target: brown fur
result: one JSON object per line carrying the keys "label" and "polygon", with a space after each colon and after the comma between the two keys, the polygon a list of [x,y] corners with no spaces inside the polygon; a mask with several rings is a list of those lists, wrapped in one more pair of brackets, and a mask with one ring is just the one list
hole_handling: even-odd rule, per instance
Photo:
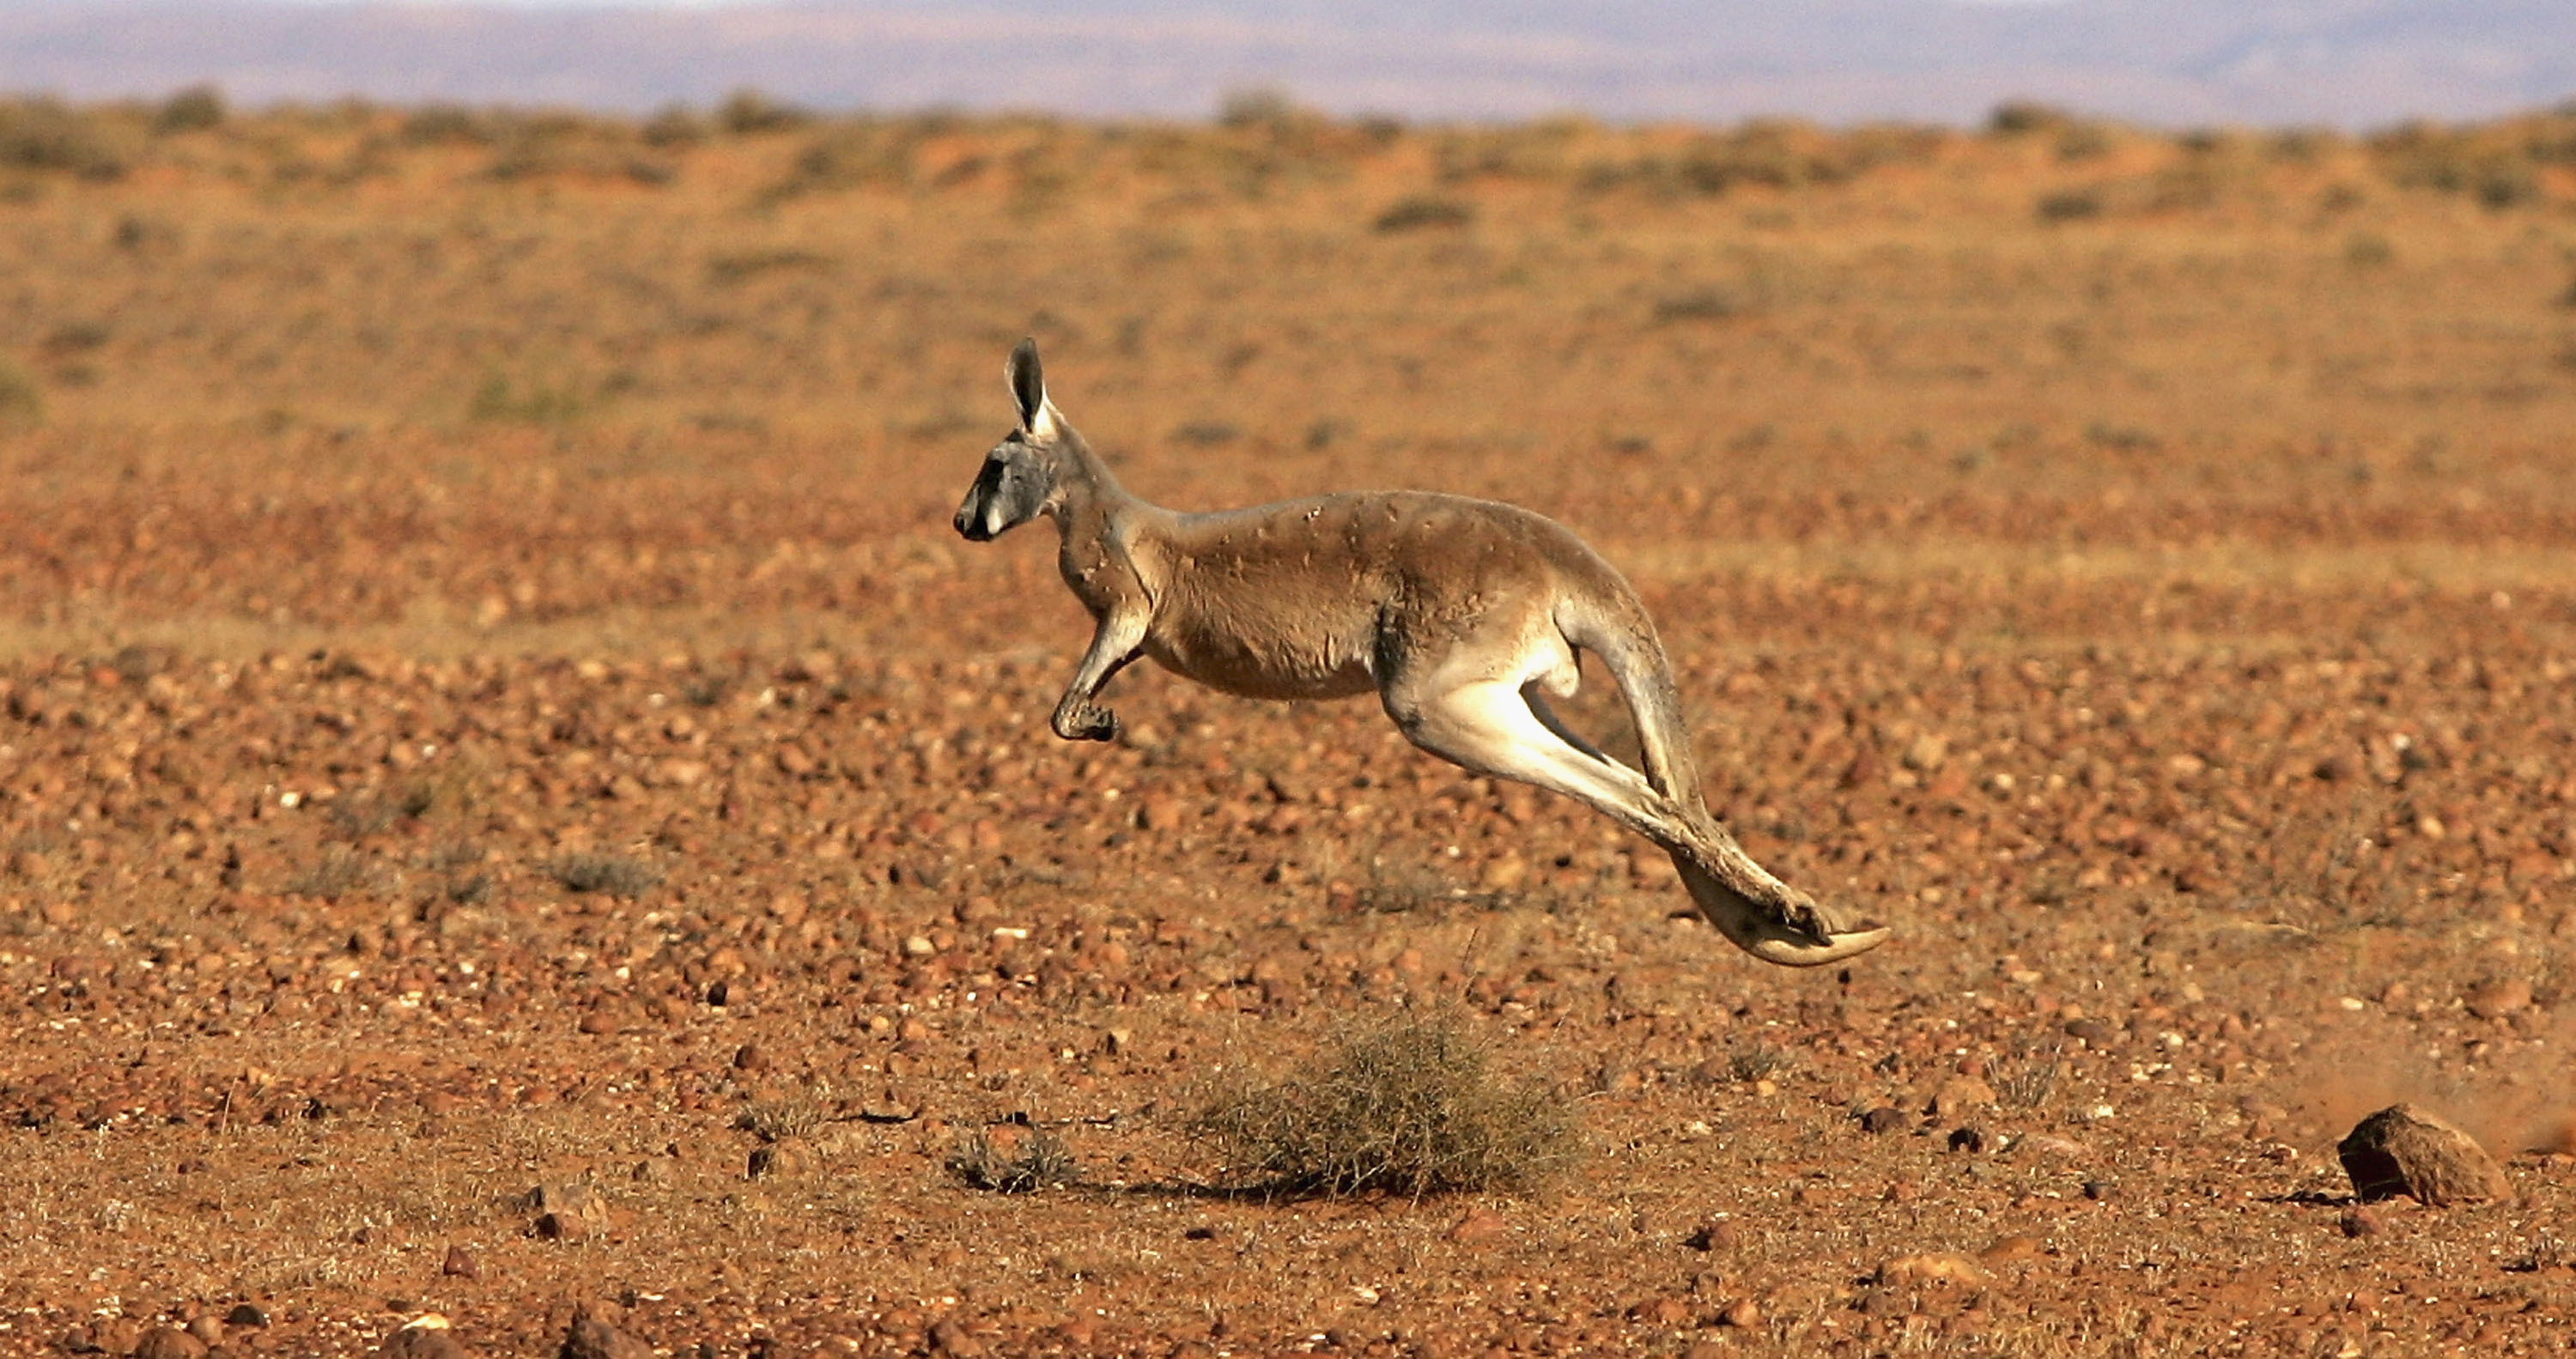
{"label": "brown fur", "polygon": [[[1623,578],[1563,525],[1510,505],[1418,491],[1345,493],[1221,513],[1177,514],[1128,495],[1045,397],[1033,344],[1014,351],[1008,375],[1022,409],[1022,427],[996,448],[956,516],[960,532],[987,539],[1039,513],[1057,520],[1062,574],[1096,620],[1093,642],[1054,715],[1054,731],[1069,739],[1114,739],[1117,719],[1093,700],[1111,676],[1139,656],[1224,692],[1269,699],[1324,699],[1377,691],[1388,714],[1415,745],[1474,771],[1528,782],[1578,798],[1655,842],[1671,856],[1704,916],[1739,947],[1769,962],[1806,967],[1841,960],[1881,943],[1886,929],[1844,930],[1813,901],[1764,872],[1705,811],[1670,668],[1645,610]],[[1640,733],[1644,774],[1615,761],[1557,722],[1541,692],[1570,696],[1577,682],[1576,648],[1599,655],[1619,685]]]}

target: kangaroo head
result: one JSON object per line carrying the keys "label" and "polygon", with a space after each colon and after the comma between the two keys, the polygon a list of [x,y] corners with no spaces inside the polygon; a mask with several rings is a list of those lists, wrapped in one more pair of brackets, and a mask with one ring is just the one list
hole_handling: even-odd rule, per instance
{"label": "kangaroo head", "polygon": [[1005,375],[1017,409],[1019,424],[992,448],[952,521],[960,534],[972,541],[988,541],[1057,507],[1063,465],[1080,439],[1047,398],[1035,340],[1026,338],[1010,352]]}

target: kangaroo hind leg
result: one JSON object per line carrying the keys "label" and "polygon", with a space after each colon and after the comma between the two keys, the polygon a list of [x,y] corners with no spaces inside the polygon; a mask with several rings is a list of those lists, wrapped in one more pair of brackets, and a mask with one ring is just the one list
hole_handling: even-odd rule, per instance
{"label": "kangaroo hind leg", "polygon": [[1687,826],[1637,772],[1585,746],[1576,746],[1541,718],[1522,686],[1508,679],[1471,681],[1448,687],[1393,688],[1384,696],[1390,716],[1414,745],[1473,772],[1515,780],[1575,798],[1630,829],[1668,847],[1689,841]]}

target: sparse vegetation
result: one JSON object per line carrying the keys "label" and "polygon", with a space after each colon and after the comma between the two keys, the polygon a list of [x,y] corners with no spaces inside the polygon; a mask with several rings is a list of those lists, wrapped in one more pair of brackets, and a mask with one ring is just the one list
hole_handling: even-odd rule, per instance
{"label": "sparse vegetation", "polygon": [[1224,1183],[1267,1195],[1346,1195],[1383,1192],[1415,1197],[1446,1192],[1520,1189],[1542,1182],[1573,1162],[1580,1141],[1569,1105],[1548,1082],[1507,1077],[1493,1069],[1491,1049],[1456,1012],[1438,1011],[1357,1023],[1338,1034],[1319,1055],[1277,1083],[1241,1083],[1215,1092],[1191,1115],[1187,1126]]}
{"label": "sparse vegetation", "polygon": [[550,874],[565,888],[576,893],[596,893],[623,898],[639,897],[660,884],[663,876],[658,867],[633,856],[602,853],[577,853],[561,856],[548,865]]}
{"label": "sparse vegetation", "polygon": [[1472,223],[1475,215],[1472,206],[1453,198],[1430,195],[1413,195],[1395,202],[1380,212],[1372,221],[1372,229],[1384,235],[1439,228],[1460,228]]}
{"label": "sparse vegetation", "polygon": [[221,91],[210,85],[199,85],[178,92],[163,102],[154,113],[152,131],[164,135],[204,130],[222,126],[230,112]]}
{"label": "sparse vegetation", "polygon": [[64,171],[88,180],[114,180],[126,174],[131,158],[119,122],[102,110],[78,109],[48,98],[0,100],[0,168],[12,167],[40,171]]}
{"label": "sparse vegetation", "polygon": [[27,371],[4,356],[0,356],[0,426],[32,424],[42,420],[44,409],[42,394],[34,379]]}
{"label": "sparse vegetation", "polygon": [[1016,1195],[1073,1184],[1079,1177],[1079,1166],[1060,1136],[1045,1130],[1016,1130],[1017,1136],[1003,1138],[984,1128],[961,1136],[944,1162],[948,1171],[972,1189]]}

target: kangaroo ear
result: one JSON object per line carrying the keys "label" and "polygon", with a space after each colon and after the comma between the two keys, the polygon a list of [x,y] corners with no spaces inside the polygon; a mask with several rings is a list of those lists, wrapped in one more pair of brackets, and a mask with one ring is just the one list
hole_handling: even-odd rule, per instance
{"label": "kangaroo ear", "polygon": [[1012,351],[1006,365],[1006,378],[1016,404],[1022,429],[1035,436],[1052,433],[1052,410],[1047,400],[1036,342],[1033,337],[1023,339]]}

